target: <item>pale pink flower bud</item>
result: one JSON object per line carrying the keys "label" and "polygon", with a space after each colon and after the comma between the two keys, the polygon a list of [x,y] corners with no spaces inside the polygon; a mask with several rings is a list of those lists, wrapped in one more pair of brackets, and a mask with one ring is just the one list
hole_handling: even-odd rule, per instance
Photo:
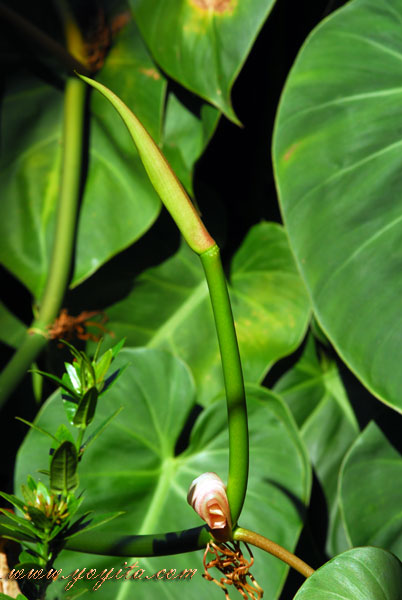
{"label": "pale pink flower bud", "polygon": [[194,479],[190,486],[187,498],[188,502],[211,529],[224,529],[227,525],[231,527],[230,509],[226,493],[226,488],[223,482],[217,474],[212,472],[207,472]]}

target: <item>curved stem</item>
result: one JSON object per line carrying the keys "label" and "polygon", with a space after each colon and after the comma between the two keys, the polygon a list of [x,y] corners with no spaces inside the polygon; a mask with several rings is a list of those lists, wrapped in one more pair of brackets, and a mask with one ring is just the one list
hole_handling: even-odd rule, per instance
{"label": "curved stem", "polygon": [[174,532],[160,533],[145,535],[107,536],[101,531],[85,533],[68,541],[65,547],[66,549],[86,553],[125,557],[139,557],[164,556],[184,553],[204,549],[211,538],[208,528],[204,525],[196,528]]}
{"label": "curved stem", "polygon": [[189,198],[160,150],[139,120],[117,95],[102,84],[79,74],[78,76],[105,96],[114,107],[126,125],[136,146],[151,182],[190,247],[200,256],[208,283],[220,348],[227,400],[229,436],[229,476],[227,493],[230,506],[233,526],[237,521],[242,508],[246,492],[248,473],[248,433],[246,403],[242,371],[236,335],[228,292],[220,258],[219,249],[205,227]]}
{"label": "curved stem", "polygon": [[262,549],[283,561],[307,578],[313,574],[314,570],[309,565],[293,554],[281,546],[259,534],[243,528],[238,527],[234,532],[233,538],[238,541],[242,541]]}
{"label": "curved stem", "polygon": [[80,190],[82,154],[82,137],[85,107],[86,85],[75,77],[69,77],[66,82],[64,112],[62,162],[62,171],[54,237],[50,266],[46,285],[40,305],[38,316],[31,325],[20,347],[16,352],[0,376],[0,407],[18,384],[38,354],[47,343],[47,328],[55,319],[60,309],[69,277],[74,244],[75,230]]}
{"label": "curved stem", "polygon": [[[211,535],[206,525],[182,531],[145,535],[128,535],[124,536],[114,535],[105,536],[104,531],[98,530],[88,532],[84,531],[68,540],[64,548],[73,551],[101,555],[121,557],[130,557],[165,556],[184,553],[203,549],[211,539]],[[10,536],[21,541],[33,541],[22,533],[6,528],[10,521],[5,515],[0,514],[0,536]]]}
{"label": "curved stem", "polygon": [[226,392],[228,419],[229,441],[229,472],[227,492],[233,526],[237,522],[244,502],[247,486],[249,458],[248,429],[247,411],[241,362],[229,296],[219,250],[216,245],[200,255],[208,284],[219,343]]}

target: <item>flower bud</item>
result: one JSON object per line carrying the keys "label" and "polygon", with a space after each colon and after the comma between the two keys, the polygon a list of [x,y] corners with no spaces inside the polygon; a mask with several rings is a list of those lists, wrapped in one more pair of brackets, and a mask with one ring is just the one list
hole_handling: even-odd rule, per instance
{"label": "flower bud", "polygon": [[223,482],[217,474],[212,472],[207,472],[194,479],[190,486],[187,498],[188,502],[211,529],[222,529],[227,526],[231,527],[230,509],[226,493],[226,488]]}

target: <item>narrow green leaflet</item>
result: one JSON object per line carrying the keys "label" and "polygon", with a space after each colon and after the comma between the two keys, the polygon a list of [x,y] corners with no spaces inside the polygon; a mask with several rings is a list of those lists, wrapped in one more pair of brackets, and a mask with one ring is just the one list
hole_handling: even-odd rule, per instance
{"label": "narrow green leaflet", "polygon": [[393,555],[380,548],[369,547],[365,548],[354,548],[337,556],[324,565],[306,580],[294,598],[294,600],[325,600],[329,599],[346,600],[400,600],[402,596],[402,567],[400,561]]}
{"label": "narrow green leaflet", "polygon": [[[112,422],[96,443],[87,450],[80,465],[80,487],[85,490],[82,510],[93,510],[95,516],[108,510],[121,510],[127,512],[104,526],[104,536],[140,534],[191,528],[203,523],[187,503],[186,496],[191,481],[201,473],[212,470],[226,480],[228,464],[227,416],[224,397],[202,412],[192,429],[188,447],[176,456],[175,447],[195,402],[195,389],[189,369],[180,360],[165,352],[153,349],[122,350],[116,362],[131,362],[114,387],[100,399],[93,427],[120,404],[124,403],[124,409]],[[311,479],[308,458],[289,410],[278,397],[256,385],[247,389],[251,445],[250,486],[240,524],[261,532],[290,549],[294,549],[302,524],[302,515],[309,498]],[[193,578],[185,581],[106,581],[96,593],[99,600],[107,600],[111,595],[118,600],[128,600],[135,595],[164,599],[176,597],[178,591],[191,600],[207,597],[219,600],[223,592],[201,577],[203,551],[174,556],[136,559],[104,557],[64,552],[56,566],[68,574],[77,568],[118,569],[137,562],[148,576],[162,569],[198,569]],[[278,597],[288,568],[280,561],[256,549],[254,574],[272,600]],[[16,481],[17,488],[35,463],[46,459],[47,445],[36,431],[32,431],[26,438],[19,452]],[[57,392],[47,402],[39,414],[38,423],[44,427],[51,427],[60,420],[60,397]],[[64,598],[67,594],[63,589],[68,580],[52,583],[49,589],[49,598]],[[81,586],[93,587],[94,581],[76,583],[70,593]]]}
{"label": "narrow green leaflet", "polygon": [[26,327],[15,315],[11,313],[5,305],[0,300],[0,341],[13,348],[17,348],[25,337],[26,331]]}
{"label": "narrow green leaflet", "polygon": [[156,0],[130,0],[134,17],[155,60],[168,74],[182,85],[218,107],[227,117],[236,122],[236,117],[231,106],[230,93],[234,81],[247,57],[253,43],[258,33],[274,4],[274,0],[171,0],[167,3]]}
{"label": "narrow green leaflet", "polygon": [[77,408],[76,412],[74,416],[73,422],[76,427],[80,427],[85,429],[92,421],[94,416],[98,399],[98,392],[95,386],[88,390],[84,395],[80,401]]}
{"label": "narrow green leaflet", "polygon": [[65,440],[61,444],[54,452],[52,456],[50,468],[50,487],[52,492],[63,494],[65,497],[70,492],[76,489],[78,485],[78,478],[77,473],[78,461],[76,449],[74,445],[71,441]]}
{"label": "narrow green leaflet", "polygon": [[217,109],[206,103],[201,106],[199,117],[186,108],[172,91],[168,97],[165,116],[163,144],[162,149],[169,163],[190,196],[194,196],[192,177],[195,162],[200,156],[213,134],[218,123],[220,114]]}
{"label": "narrow green leaflet", "polygon": [[[338,513],[338,478],[343,458],[358,434],[359,430],[352,408],[349,403],[335,364],[324,356],[319,359],[312,336],[309,336],[303,356],[294,367],[279,380],[274,389],[288,404],[297,423],[326,498],[329,518],[329,530],[327,542],[327,552],[332,555],[351,546],[344,541],[342,533],[343,525]],[[340,539],[342,539],[342,544],[340,549]]]}
{"label": "narrow green leaflet", "polygon": [[[63,91],[25,73],[17,73],[6,84],[6,92],[2,109],[2,157],[0,165],[0,185],[3,193],[0,208],[1,262],[38,298],[43,290],[47,275],[58,193],[61,150]],[[150,226],[158,215],[160,204],[124,127],[115,117],[113,109],[93,95],[91,106],[92,117],[90,127],[89,167],[78,227],[76,260],[72,286],[76,285],[95,271],[100,265],[141,236]],[[98,78],[114,88],[139,115],[158,141],[161,133],[162,112],[166,83],[163,77],[157,72],[132,22],[120,35]]]}
{"label": "narrow green leaflet", "polygon": [[402,109],[401,63],[402,59],[402,0],[353,0],[318,26],[303,46],[287,80],[276,121],[273,149],[275,171],[281,205],[292,248],[310,292],[318,321],[342,358],[373,394],[397,410],[402,412],[402,373],[400,366],[402,359],[402,317],[400,306],[402,287],[402,218],[402,137],[401,133]]}
{"label": "narrow green leaflet", "polygon": [[343,517],[348,537],[352,545],[371,545],[383,547],[402,559],[402,457],[390,443],[375,423],[371,422],[355,442],[346,458],[342,468],[340,483],[340,498]]}
{"label": "narrow green leaflet", "polygon": [[[122,301],[105,310],[109,318],[108,328],[115,333],[116,338],[127,336],[127,346],[146,346],[166,349],[180,357],[190,366],[197,384],[198,401],[205,405],[224,389],[219,350],[207,286],[199,258],[184,243],[178,253],[159,266],[148,270],[134,280],[132,292]],[[256,383],[261,381],[269,368],[275,361],[294,350],[303,338],[309,316],[309,302],[288,247],[285,233],[279,225],[262,222],[250,231],[233,260],[230,278],[230,292],[243,367],[246,381]]]}

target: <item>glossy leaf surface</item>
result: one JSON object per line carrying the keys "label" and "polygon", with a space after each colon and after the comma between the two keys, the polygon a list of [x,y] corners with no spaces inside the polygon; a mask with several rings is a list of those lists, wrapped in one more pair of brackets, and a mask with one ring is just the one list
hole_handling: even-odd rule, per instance
{"label": "glossy leaf surface", "polygon": [[338,513],[338,478],[342,461],[346,453],[357,436],[359,431],[358,425],[341,380],[335,363],[327,359],[325,355],[318,356],[313,338],[309,337],[303,354],[292,370],[285,374],[276,385],[274,389],[285,401],[291,409],[309,453],[311,461],[325,495],[329,519],[329,537],[327,541],[327,552],[334,554],[349,548],[349,544],[339,547],[339,538],[342,534],[343,525]]}
{"label": "glossy leaf surface", "polygon": [[[198,400],[204,404],[210,402],[223,388],[223,382],[218,344],[208,292],[202,267],[198,257],[184,245],[177,254],[160,265],[141,274],[133,283],[133,290],[124,300],[105,310],[110,320],[108,327],[119,338],[125,336],[127,346],[147,346],[167,349],[182,358],[191,368],[197,384]],[[309,302],[289,249],[284,231],[278,224],[262,223],[251,230],[233,259],[230,277],[230,293],[246,382],[260,382],[271,365],[282,356],[288,354],[298,346],[304,334],[309,314]]]}
{"label": "glossy leaf surface", "polygon": [[294,600],[322,600],[326,598],[335,598],[343,600],[400,600],[402,593],[402,567],[400,561],[393,555],[380,548],[369,547],[365,548],[355,548],[337,556],[317,570],[312,576],[307,579],[294,598]]}
{"label": "glossy leaf surface", "polygon": [[76,489],[78,485],[78,478],[77,473],[78,461],[76,449],[74,445],[71,441],[65,440],[61,444],[53,453],[50,466],[50,487],[53,492],[67,496],[68,493]]}
{"label": "glossy leaf surface", "polygon": [[[46,280],[51,249],[60,173],[63,97],[63,91],[38,79],[16,75],[14,81],[9,81],[3,107],[2,163],[0,167],[0,183],[2,190],[2,202],[0,208],[0,234],[2,238],[0,257],[5,266],[39,298]],[[159,212],[160,204],[125,129],[109,106],[94,94],[91,103],[92,118],[90,126],[89,167],[78,226],[76,258],[72,287],[85,279],[109,258],[130,244],[149,228]],[[137,112],[155,138],[159,140],[161,130],[162,108],[166,84],[161,75],[150,76],[150,70],[156,71],[136,29],[131,23],[121,34],[99,76],[101,81],[113,87]]]}
{"label": "glossy leaf surface", "polygon": [[[123,510],[127,513],[104,527],[105,535],[122,536],[191,528],[203,523],[187,503],[186,496],[191,481],[203,472],[213,470],[226,479],[228,464],[227,416],[225,403],[222,397],[199,416],[192,430],[187,448],[177,455],[175,447],[195,401],[195,388],[188,368],[176,358],[162,351],[151,349],[122,350],[117,361],[131,362],[111,391],[100,398],[93,427],[122,403],[125,408],[86,452],[80,465],[80,485],[85,491],[83,510],[90,508],[97,514],[109,510]],[[249,420],[251,445],[250,488],[242,515],[242,522],[252,529],[258,529],[288,548],[294,548],[302,523],[302,516],[310,488],[310,471],[307,456],[290,413],[280,399],[261,387],[253,386],[248,389]],[[120,600],[131,598],[136,585],[149,586],[153,597],[169,598],[180,589],[192,600],[207,595],[218,600],[223,592],[202,578],[202,551],[195,553],[150,559],[138,558],[139,566],[151,575],[163,568],[175,568],[178,572],[186,568],[199,569],[191,582],[146,581],[106,582],[97,592],[100,599],[110,598],[112,585],[114,597]],[[256,551],[258,558],[254,574],[270,598],[277,598],[287,570],[281,561]],[[33,466],[46,460],[48,444],[34,430],[26,439],[19,452],[16,487]],[[131,559],[92,556],[66,552],[57,564],[66,574],[79,567],[101,568],[124,567],[124,559],[129,566],[135,562]],[[52,428],[61,418],[61,401],[57,392],[49,400],[40,412],[38,424]],[[54,599],[59,583],[54,583],[49,589],[50,597]]]}
{"label": "glossy leaf surface", "polygon": [[402,516],[401,512],[402,498],[402,457],[390,443],[375,423],[371,422],[355,442],[345,460],[342,470],[340,482],[340,493],[341,507],[348,537],[352,545],[371,545],[383,547],[402,559]]}
{"label": "glossy leaf surface", "polygon": [[237,0],[172,0],[168,3],[162,3],[157,0],[131,0],[134,17],[155,60],[167,73],[181,84],[216,106],[232,120],[237,120],[231,105],[230,91],[235,79],[247,57],[254,40],[273,6],[274,0],[241,1]]}
{"label": "glossy leaf surface", "polygon": [[401,209],[402,170],[401,87],[400,71],[402,55],[402,3],[398,0],[379,3],[375,0],[354,0],[322,22],[306,41],[288,78],[277,118],[274,139],[274,162],[281,205],[292,248],[311,295],[317,319],[342,358],[370,391],[397,410],[402,411],[401,333],[402,327],[400,300],[402,289],[402,230]]}

